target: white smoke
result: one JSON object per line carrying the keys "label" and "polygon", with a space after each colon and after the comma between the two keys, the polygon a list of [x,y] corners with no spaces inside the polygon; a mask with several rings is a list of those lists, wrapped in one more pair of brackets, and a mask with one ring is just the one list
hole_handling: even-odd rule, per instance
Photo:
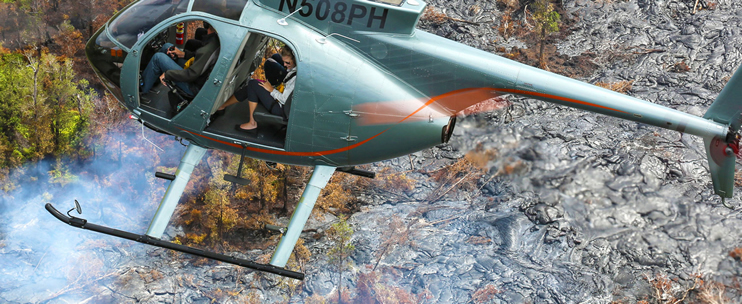
{"label": "white smoke", "polygon": [[0,303],[35,303],[50,300],[75,302],[91,297],[96,284],[107,275],[117,271],[116,265],[121,263],[121,259],[111,259],[109,254],[123,246],[144,246],[129,241],[68,226],[55,218],[45,210],[44,205],[51,202],[60,212],[65,213],[74,206],[75,198],[82,204],[83,214],[79,215],[74,211],[70,214],[86,219],[92,223],[140,234],[144,233],[168,182],[154,177],[157,166],[176,167],[185,148],[172,139],[148,130],[146,136],[166,150],[160,151],[141,139],[140,132],[121,133],[113,135],[116,139],[107,142],[120,142],[121,146],[99,148],[94,158],[83,160],[62,160],[63,167],[71,176],[67,176],[68,184],[55,183],[48,172],[60,168],[57,160],[47,160],[26,165],[11,175],[19,177],[14,182],[19,188],[0,196]]}

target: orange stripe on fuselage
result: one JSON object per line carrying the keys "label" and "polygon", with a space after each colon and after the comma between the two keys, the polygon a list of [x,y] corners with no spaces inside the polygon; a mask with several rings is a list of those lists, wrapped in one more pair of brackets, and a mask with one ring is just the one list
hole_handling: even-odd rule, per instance
{"label": "orange stripe on fuselage", "polygon": [[[400,124],[412,117],[417,113],[439,100],[443,99],[463,93],[482,90],[516,94],[521,95],[547,98],[585,105],[618,112],[628,114],[630,113],[616,109],[574,99],[541,93],[514,89],[473,88],[456,90],[433,97],[419,108],[395,124]],[[197,133],[182,129],[181,130],[200,137],[222,144],[237,148],[260,153],[287,156],[296,156],[300,157],[315,156],[324,156],[348,151],[356,148],[368,142],[381,135],[392,128],[393,126],[367,139],[352,145],[345,147],[336,149],[311,152],[295,152],[281,151],[251,147],[244,147],[240,145],[220,140]]]}

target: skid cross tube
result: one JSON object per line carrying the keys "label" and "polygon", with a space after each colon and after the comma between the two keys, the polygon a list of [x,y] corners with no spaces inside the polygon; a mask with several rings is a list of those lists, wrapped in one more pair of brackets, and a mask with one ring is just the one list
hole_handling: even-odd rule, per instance
{"label": "skid cross tube", "polygon": [[250,182],[248,180],[241,177],[241,174],[244,162],[246,149],[246,145],[245,147],[244,144],[241,152],[240,161],[238,167],[237,174],[233,176],[234,175],[231,175],[225,174],[224,179],[226,181],[242,185],[249,185]]}
{"label": "skid cross tube", "polygon": [[261,264],[246,260],[208,251],[165,241],[145,235],[140,235],[99,225],[88,223],[87,220],[75,217],[69,217],[61,213],[49,203],[44,206],[51,214],[61,221],[71,226],[126,239],[141,243],[177,251],[211,259],[244,267],[300,280],[304,280],[304,274],[271,265]]}

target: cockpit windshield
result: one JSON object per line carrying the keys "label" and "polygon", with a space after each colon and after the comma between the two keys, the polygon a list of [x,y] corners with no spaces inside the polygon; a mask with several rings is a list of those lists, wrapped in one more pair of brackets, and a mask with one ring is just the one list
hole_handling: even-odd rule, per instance
{"label": "cockpit windshield", "polygon": [[143,34],[162,21],[170,17],[187,11],[189,0],[142,0],[125,11],[109,24],[108,30],[112,37],[120,43],[129,48],[133,46]]}
{"label": "cockpit windshield", "polygon": [[199,11],[234,20],[239,20],[244,8],[247,4],[247,0],[194,0],[194,3],[192,7],[192,11]]}

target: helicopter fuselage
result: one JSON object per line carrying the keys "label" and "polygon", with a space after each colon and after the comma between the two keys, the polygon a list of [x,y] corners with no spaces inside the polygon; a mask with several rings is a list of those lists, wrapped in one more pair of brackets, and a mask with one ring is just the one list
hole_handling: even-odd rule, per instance
{"label": "helicopter fuselage", "polygon": [[[147,3],[143,0],[128,7],[115,17],[90,40],[87,53],[103,81],[135,116],[151,128],[183,138],[202,147],[223,150],[259,159],[301,165],[351,166],[397,157],[446,142],[451,137],[456,113],[474,104],[506,94],[516,94],[702,136],[725,138],[729,129],[723,124],[667,108],[528,66],[415,29],[425,5],[417,1],[398,1],[399,5],[361,0],[261,0],[247,1],[238,19],[230,19],[195,10],[196,4],[180,5],[173,11],[183,11],[161,20],[139,36],[131,46],[116,41],[123,14]],[[296,87],[282,143],[276,145],[264,144],[257,140],[212,131],[210,116],[235,92],[249,67],[244,55],[260,36],[268,36],[279,40],[294,51],[297,65]],[[196,19],[207,21],[215,28],[221,43],[219,57],[208,81],[188,107],[171,118],[143,108],[139,97],[138,78],[147,48],[156,48],[158,37],[180,23]],[[100,71],[105,64],[94,58],[103,46],[101,35],[127,54],[121,65],[120,87],[115,85]]]}

